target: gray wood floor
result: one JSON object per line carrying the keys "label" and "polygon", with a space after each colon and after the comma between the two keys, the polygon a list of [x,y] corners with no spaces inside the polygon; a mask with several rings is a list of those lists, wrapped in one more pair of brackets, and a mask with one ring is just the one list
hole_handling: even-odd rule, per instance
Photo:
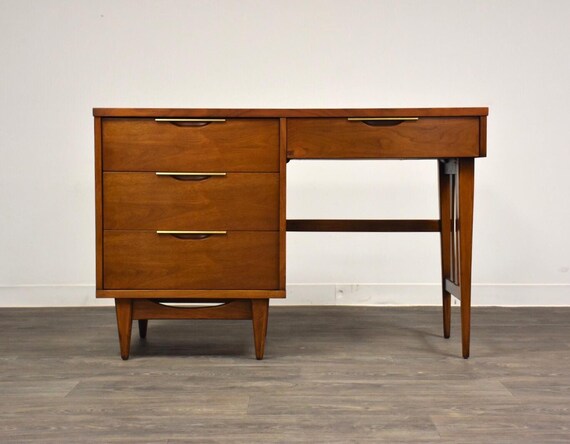
{"label": "gray wood floor", "polygon": [[147,442],[166,443],[189,442],[318,442],[337,443],[360,442],[443,442],[522,443],[570,442],[570,308],[524,309],[487,308],[474,310],[472,359],[461,359],[456,310],[451,340],[441,338],[440,310],[435,308],[303,307],[272,307],[265,361],[254,360],[251,326],[247,321],[150,321],[147,341],[141,341],[134,333],[130,361],[120,360],[113,308],[0,309],[0,442]]}

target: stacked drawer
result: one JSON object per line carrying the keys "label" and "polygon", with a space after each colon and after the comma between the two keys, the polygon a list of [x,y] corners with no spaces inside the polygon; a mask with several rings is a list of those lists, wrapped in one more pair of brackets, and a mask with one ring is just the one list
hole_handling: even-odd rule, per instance
{"label": "stacked drawer", "polygon": [[104,118],[102,125],[103,204],[103,288],[110,290],[188,290],[279,289],[279,119],[169,119]]}

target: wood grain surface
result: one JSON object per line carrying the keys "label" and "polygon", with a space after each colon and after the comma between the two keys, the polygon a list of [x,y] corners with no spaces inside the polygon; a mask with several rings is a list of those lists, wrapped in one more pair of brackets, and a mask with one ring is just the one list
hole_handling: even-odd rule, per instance
{"label": "wood grain surface", "polygon": [[158,176],[151,172],[136,173],[112,172],[103,174],[104,202],[104,229],[188,230],[279,230],[279,173],[229,173],[225,176],[212,176],[202,180],[181,180],[168,176]]}
{"label": "wood grain surface", "polygon": [[[263,443],[274,442],[299,443],[561,443],[570,442],[570,334],[570,308],[473,308],[473,357],[466,361],[460,357],[461,340],[458,334],[447,341],[441,339],[441,307],[272,307],[264,361],[252,359],[254,347],[250,321],[151,321],[146,341],[133,336],[130,361],[117,360],[116,320],[113,307],[1,309],[0,314],[0,441],[9,443],[116,442],[159,443]],[[452,308],[453,328],[458,331],[459,311]]]}
{"label": "wood grain surface", "polygon": [[414,121],[405,121],[393,126],[372,126],[360,121],[350,121],[342,118],[334,119],[325,118],[303,119],[290,119],[287,124],[288,131],[287,156],[293,159],[355,159],[378,158],[438,158],[470,156],[475,157],[479,155],[479,126],[480,120],[474,117],[468,118],[431,118],[427,117]]}
{"label": "wood grain surface", "polygon": [[287,231],[324,232],[438,232],[440,229],[440,223],[438,219],[433,220],[413,219],[401,220],[393,219],[379,220],[353,219],[349,220],[337,219],[289,219],[287,222]]}
{"label": "wood grain surface", "polygon": [[231,119],[225,122],[214,122],[205,126],[193,127],[180,126],[167,122],[157,122],[153,119],[113,119],[105,118],[103,122],[103,170],[108,171],[148,171],[223,172],[279,172],[279,119]]}
{"label": "wood grain surface", "polygon": [[438,161],[438,186],[439,206],[440,224],[441,266],[442,307],[443,327],[443,334],[445,338],[450,338],[451,318],[451,294],[445,289],[446,280],[451,279],[451,247],[452,225],[452,198],[451,179],[450,175],[445,173],[445,165],[442,161]]}
{"label": "wood grain surface", "polygon": [[203,239],[181,239],[168,235],[160,235],[153,231],[104,230],[104,289],[154,289],[159,290],[210,289],[214,290],[233,289],[279,289],[279,272],[278,255],[279,239],[278,232],[264,231],[253,232],[247,231],[231,231],[223,235],[216,235]]}
{"label": "wood grain surface", "polygon": [[103,246],[103,191],[102,168],[102,129],[101,118],[95,117],[94,122],[94,140],[95,144],[94,155],[95,202],[95,238],[96,260],[96,289],[103,289],[103,254],[102,250]]}
{"label": "wood grain surface", "polygon": [[474,192],[474,159],[459,159],[458,183],[459,195],[459,244],[460,248],[459,257],[460,264],[459,271],[459,281],[461,297],[461,316],[462,320],[461,325],[463,348],[463,355],[466,359],[470,355],[471,291],[472,258],[473,218]]}
{"label": "wood grain surface", "polygon": [[190,298],[200,300],[241,299],[285,298],[285,290],[253,290],[249,289],[243,290],[182,290],[160,290],[156,289],[148,290],[138,290],[96,290],[96,296],[102,298],[145,298],[154,299],[156,298],[182,300]]}
{"label": "wood grain surface", "polygon": [[169,118],[223,118],[227,117],[242,118],[285,118],[310,117],[426,117],[488,116],[488,107],[454,107],[452,108],[335,108],[317,109],[307,108],[285,109],[266,109],[262,108],[254,109],[195,108],[93,108],[93,115],[105,117],[138,117]]}
{"label": "wood grain surface", "polygon": [[285,291],[286,285],[286,237],[287,227],[286,206],[287,188],[286,184],[287,178],[287,170],[286,166],[287,160],[287,119],[281,117],[280,122],[280,146],[279,150],[280,156],[279,193],[279,279],[279,288]]}

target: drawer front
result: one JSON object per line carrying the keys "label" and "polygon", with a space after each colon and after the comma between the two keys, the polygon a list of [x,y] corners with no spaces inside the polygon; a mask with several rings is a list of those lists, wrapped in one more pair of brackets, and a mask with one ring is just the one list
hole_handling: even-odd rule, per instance
{"label": "drawer front", "polygon": [[215,235],[202,239],[183,239],[150,231],[132,231],[113,230],[104,232],[104,289],[111,289],[221,289],[278,289],[278,258],[279,232],[253,232],[247,231],[229,232],[224,235]]}
{"label": "drawer front", "polygon": [[149,172],[126,173],[122,172],[107,172],[103,174],[104,229],[175,230],[279,230],[279,173],[229,173],[225,176],[159,175]]}
{"label": "drawer front", "polygon": [[288,119],[288,158],[346,158],[350,159],[367,158],[422,158],[445,157],[479,157],[479,117],[467,117],[465,118],[421,118],[414,120],[375,121],[349,120],[345,118],[310,118]]}
{"label": "drawer front", "polygon": [[140,119],[106,118],[103,122],[102,132],[103,146],[103,169],[107,171],[244,171],[278,172],[279,168],[279,119],[229,119],[223,122],[207,122],[201,126],[200,122],[158,122],[153,119]]}

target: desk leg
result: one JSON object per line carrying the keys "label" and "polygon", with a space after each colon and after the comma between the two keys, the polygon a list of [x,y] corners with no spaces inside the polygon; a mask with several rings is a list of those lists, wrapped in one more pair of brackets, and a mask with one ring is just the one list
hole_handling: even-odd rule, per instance
{"label": "desk leg", "polygon": [[439,162],[440,235],[441,236],[442,262],[443,326],[444,337],[449,338],[450,334],[451,312],[451,294],[461,300],[461,314],[462,348],[464,358],[469,358],[470,338],[472,239],[474,180],[474,158],[461,158],[447,160]]}
{"label": "desk leg", "polygon": [[268,315],[269,299],[252,299],[251,302],[252,318],[254,337],[256,358],[259,360],[263,359],[266,339],[268,320]]}
{"label": "desk leg", "polygon": [[146,319],[140,319],[142,320],[138,320],[139,334],[140,338],[142,339],[146,338],[148,325],[148,320]]}
{"label": "desk leg", "polygon": [[471,296],[471,281],[473,214],[474,186],[474,158],[459,158],[458,184],[459,204],[459,280],[461,299],[461,313],[462,343],[463,357],[468,359],[470,351]]}
{"label": "desk leg", "polygon": [[126,361],[129,357],[133,315],[133,305],[131,299],[115,299],[116,313],[117,322],[119,337],[121,358]]}
{"label": "desk leg", "polygon": [[446,289],[446,279],[451,280],[451,263],[452,259],[451,240],[452,232],[451,228],[452,208],[452,199],[451,187],[452,175],[446,174],[444,162],[438,160],[439,194],[440,226],[441,256],[442,290],[443,316],[443,334],[445,338],[450,338],[451,310],[451,295]]}

